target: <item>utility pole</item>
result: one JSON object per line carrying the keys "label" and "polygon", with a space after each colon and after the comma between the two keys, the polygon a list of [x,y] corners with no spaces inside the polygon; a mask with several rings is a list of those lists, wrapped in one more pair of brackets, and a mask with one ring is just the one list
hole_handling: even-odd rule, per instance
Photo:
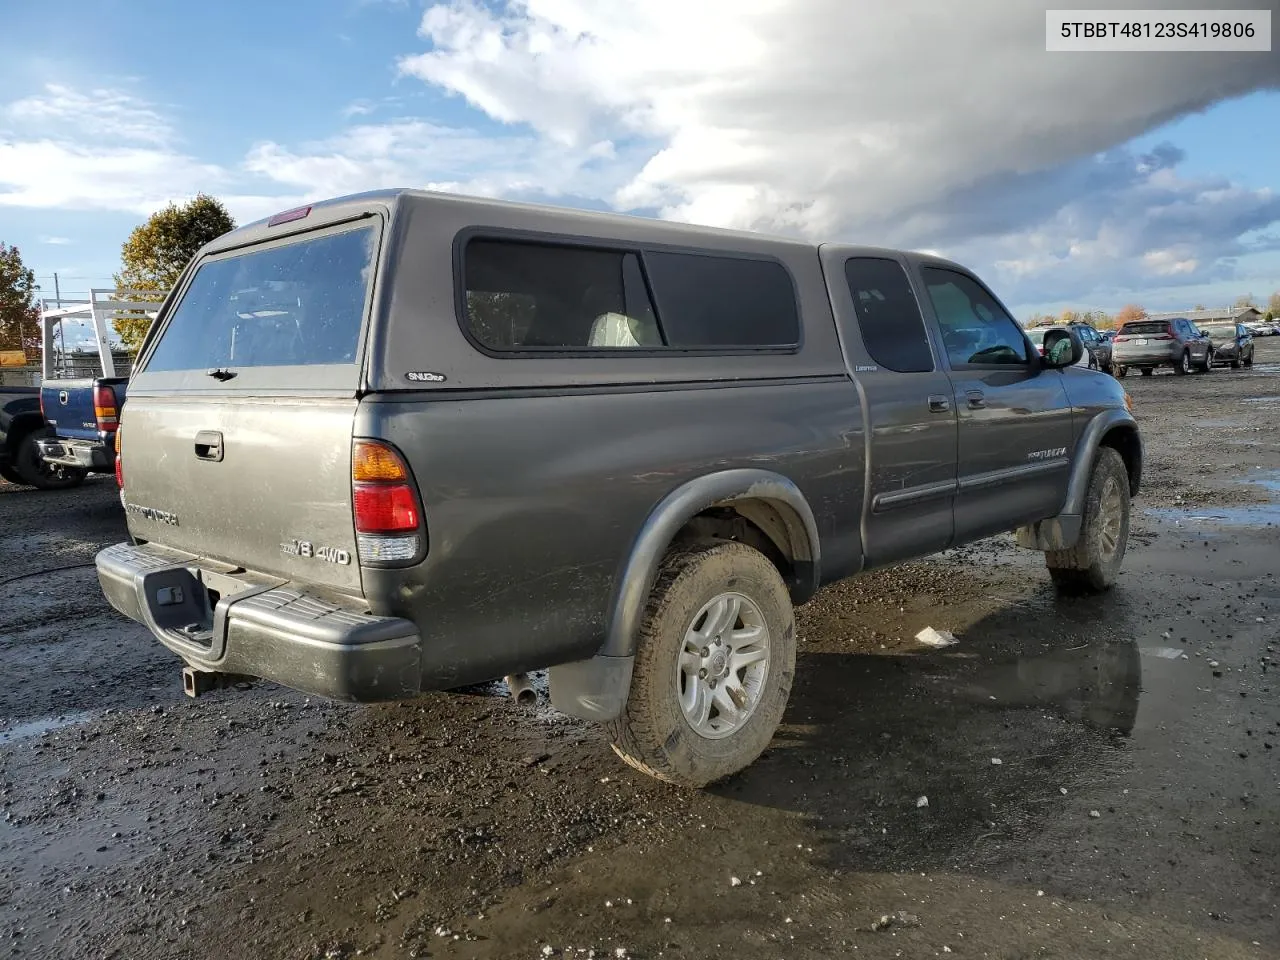
{"label": "utility pole", "polygon": [[55,282],[55,298],[57,307],[61,308],[60,296],[59,281],[56,271],[53,275]]}

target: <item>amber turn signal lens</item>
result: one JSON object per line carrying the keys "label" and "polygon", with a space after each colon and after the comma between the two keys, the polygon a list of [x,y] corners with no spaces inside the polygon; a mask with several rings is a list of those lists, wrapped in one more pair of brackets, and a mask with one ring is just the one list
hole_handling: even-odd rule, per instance
{"label": "amber turn signal lens", "polygon": [[398,455],[392,450],[375,442],[357,440],[354,444],[352,466],[352,479],[356,482],[402,482],[408,479],[406,468]]}

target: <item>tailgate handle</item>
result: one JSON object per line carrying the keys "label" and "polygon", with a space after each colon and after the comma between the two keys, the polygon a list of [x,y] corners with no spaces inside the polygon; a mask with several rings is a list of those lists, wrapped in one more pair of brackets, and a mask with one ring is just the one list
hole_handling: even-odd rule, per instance
{"label": "tailgate handle", "polygon": [[194,448],[196,457],[203,460],[216,461],[223,461],[223,435],[217,431],[201,431],[195,436]]}

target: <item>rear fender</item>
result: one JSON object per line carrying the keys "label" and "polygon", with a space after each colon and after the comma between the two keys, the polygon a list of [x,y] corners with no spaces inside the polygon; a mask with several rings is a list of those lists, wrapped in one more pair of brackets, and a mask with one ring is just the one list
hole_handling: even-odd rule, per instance
{"label": "rear fender", "polygon": [[780,507],[796,574],[790,588],[795,602],[801,602],[816,592],[819,581],[820,549],[816,521],[804,495],[792,481],[777,473],[755,469],[734,469],[698,477],[673,490],[650,513],[635,540],[618,579],[604,646],[594,658],[550,668],[550,686],[553,705],[562,712],[592,720],[610,720],[620,715],[628,696],[641,616],[663,560],[678,532],[695,516],[713,506],[731,505],[738,500],[764,500]]}

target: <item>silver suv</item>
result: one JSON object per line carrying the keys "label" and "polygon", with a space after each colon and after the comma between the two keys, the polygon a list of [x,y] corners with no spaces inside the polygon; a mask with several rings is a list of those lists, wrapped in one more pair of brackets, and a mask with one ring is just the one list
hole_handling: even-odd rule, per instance
{"label": "silver suv", "polygon": [[1113,343],[1113,359],[1116,377],[1124,377],[1130,368],[1138,368],[1143,376],[1151,376],[1155,368],[1164,366],[1171,367],[1177,375],[1185,375],[1194,370],[1203,373],[1209,372],[1213,359],[1213,346],[1211,340],[1188,319],[1184,318],[1148,319],[1128,322],[1122,326]]}

